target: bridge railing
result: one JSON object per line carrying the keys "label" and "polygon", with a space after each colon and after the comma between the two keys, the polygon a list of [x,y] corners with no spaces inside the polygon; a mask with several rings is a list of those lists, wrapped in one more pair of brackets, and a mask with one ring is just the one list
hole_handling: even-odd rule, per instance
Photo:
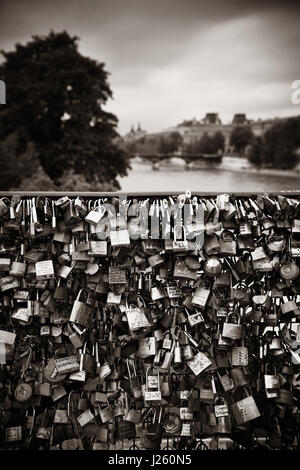
{"label": "bridge railing", "polygon": [[[176,191],[150,191],[145,192],[133,191],[126,192],[122,191],[108,192],[89,192],[67,191],[0,191],[0,197],[9,197],[13,196],[30,197],[44,196],[45,197],[60,197],[64,196],[75,197],[104,198],[125,196],[137,198],[140,197],[167,197],[169,196],[174,197],[185,193],[186,189]],[[242,197],[262,195],[265,196],[274,196],[278,195],[285,196],[290,198],[300,196],[300,187],[299,190],[269,191],[242,191],[238,192],[222,191],[192,191],[192,196],[203,197],[211,197],[225,193],[231,196]]]}

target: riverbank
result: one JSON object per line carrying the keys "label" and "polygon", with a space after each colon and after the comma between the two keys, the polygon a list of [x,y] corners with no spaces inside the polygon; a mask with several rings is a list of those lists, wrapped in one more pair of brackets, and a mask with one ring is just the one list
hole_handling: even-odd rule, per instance
{"label": "riverbank", "polygon": [[283,170],[268,168],[258,168],[251,165],[246,158],[240,158],[225,156],[222,162],[217,168],[221,170],[238,171],[245,171],[250,172],[255,174],[289,177],[294,177],[298,175],[300,176],[300,169],[296,168],[292,170]]}
{"label": "riverbank", "polygon": [[[175,157],[169,160],[164,160],[158,163],[157,170],[161,169],[163,170],[172,168],[172,170],[183,168],[186,170],[196,170],[207,169],[217,171],[243,172],[260,175],[265,175],[281,177],[290,177],[294,178],[298,176],[300,177],[300,169],[298,168],[291,170],[283,170],[268,168],[258,168],[251,165],[246,158],[224,156],[222,162],[220,163],[213,164],[202,161],[193,162],[188,165],[181,159]],[[135,165],[147,165],[151,166],[150,162],[145,161],[138,157],[131,160]]]}
{"label": "riverbank", "polygon": [[272,170],[266,169],[258,170],[245,165],[249,162],[240,161],[238,158],[233,162],[227,158],[233,157],[225,157],[224,161],[218,165],[204,165],[200,166],[193,163],[187,167],[184,161],[179,159],[174,159],[169,162],[160,164],[159,170],[153,170],[151,162],[134,159],[131,162],[131,169],[126,177],[118,179],[122,191],[138,191],[142,192],[149,191],[173,191],[182,190],[187,187],[193,191],[218,191],[223,192],[246,191],[269,192],[291,190],[300,191],[300,178],[297,172]]}

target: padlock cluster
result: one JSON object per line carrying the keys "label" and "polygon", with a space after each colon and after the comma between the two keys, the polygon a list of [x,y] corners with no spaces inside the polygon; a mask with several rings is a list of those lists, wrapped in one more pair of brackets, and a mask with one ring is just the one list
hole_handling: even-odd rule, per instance
{"label": "padlock cluster", "polygon": [[[48,197],[10,196],[0,200],[0,449],[203,449],[222,438],[233,448],[300,449],[300,393],[300,197],[277,195],[238,196],[223,194],[215,196],[193,196],[188,192],[177,197],[128,197],[125,202],[111,196],[101,199],[80,196]],[[188,220],[181,219],[178,210],[188,206]],[[200,208],[201,220],[195,219]]]}

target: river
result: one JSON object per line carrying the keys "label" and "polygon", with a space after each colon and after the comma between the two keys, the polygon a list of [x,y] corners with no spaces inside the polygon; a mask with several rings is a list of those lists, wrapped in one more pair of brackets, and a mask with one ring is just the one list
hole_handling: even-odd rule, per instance
{"label": "river", "polygon": [[181,191],[187,189],[194,191],[209,191],[232,192],[246,191],[269,192],[283,190],[300,190],[300,176],[295,174],[294,176],[282,174],[267,174],[250,171],[246,166],[241,166],[241,161],[235,162],[225,158],[220,166],[216,168],[185,168],[183,161],[179,160],[162,166],[159,170],[153,170],[150,163],[133,160],[131,164],[132,168],[129,172],[127,177],[120,178],[119,181],[122,191],[126,192],[135,191],[139,192],[160,191]]}

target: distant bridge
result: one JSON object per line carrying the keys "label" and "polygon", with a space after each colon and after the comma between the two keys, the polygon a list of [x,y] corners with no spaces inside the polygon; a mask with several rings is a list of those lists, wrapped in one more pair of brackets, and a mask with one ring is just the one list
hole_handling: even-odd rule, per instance
{"label": "distant bridge", "polygon": [[152,169],[159,169],[159,163],[169,160],[173,158],[178,158],[184,160],[187,168],[191,163],[196,161],[200,161],[204,162],[208,164],[216,164],[222,162],[223,154],[221,153],[217,153],[215,154],[201,154],[197,155],[185,154],[180,155],[174,154],[157,154],[143,155],[137,154],[132,156],[131,158],[139,157],[143,160],[150,161],[152,162]]}

